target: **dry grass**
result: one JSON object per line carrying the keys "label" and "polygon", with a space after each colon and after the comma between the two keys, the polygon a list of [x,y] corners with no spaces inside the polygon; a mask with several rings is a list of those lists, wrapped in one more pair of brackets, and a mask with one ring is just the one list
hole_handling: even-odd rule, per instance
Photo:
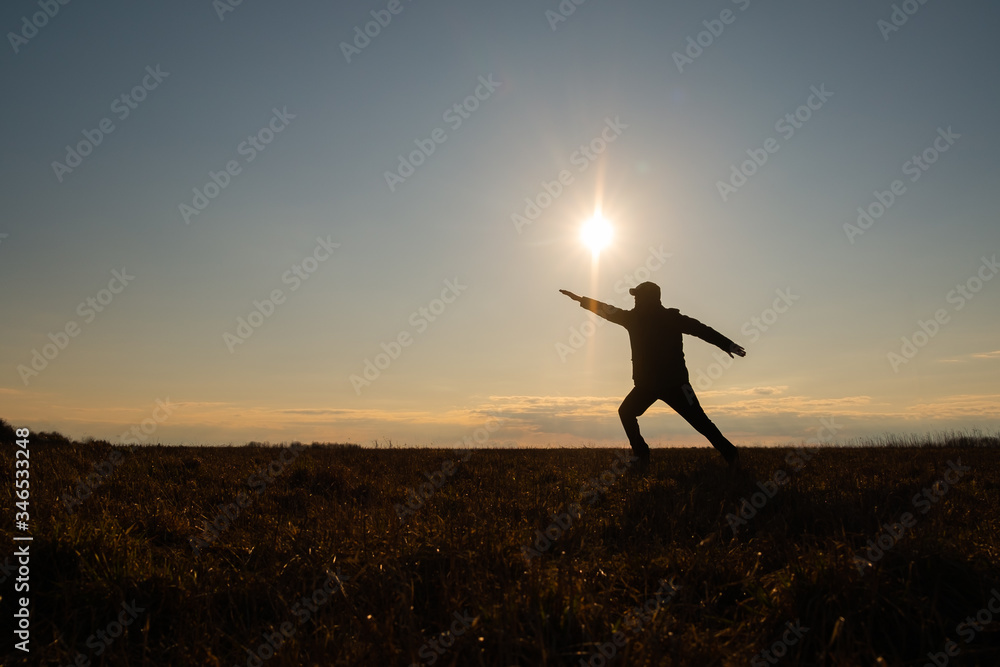
{"label": "dry grass", "polygon": [[[781,636],[789,620],[810,628],[779,665],[922,665],[950,639],[958,641],[962,654],[949,664],[1000,665],[996,621],[964,644],[955,625],[984,606],[999,581],[1000,450],[968,437],[962,446],[833,448],[820,450],[735,537],[725,517],[779,468],[791,472],[786,448],[744,450],[745,476],[731,476],[710,448],[657,450],[648,473],[618,476],[593,505],[583,500],[580,519],[545,552],[527,562],[520,549],[570,504],[594,495],[584,485],[615,462],[614,450],[478,450],[402,525],[393,506],[456,454],[452,451],[307,447],[214,542],[196,555],[188,542],[223,504],[233,503],[252,473],[278,456],[276,448],[136,448],[72,514],[58,500],[112,450],[107,443],[32,444],[32,652],[26,664],[70,665],[81,652],[95,665],[248,665],[246,649],[260,646],[263,634],[289,621],[297,632],[263,665],[429,665],[427,644],[464,611],[477,619],[435,663],[439,665],[578,665],[621,629],[629,641],[607,665],[746,665]],[[860,574],[852,557],[907,510],[918,523],[872,567]],[[99,657],[86,641],[132,599],[146,611]],[[936,481],[957,458],[972,469],[924,515],[914,508],[911,497]],[[628,610],[652,598],[661,580],[673,577],[681,589],[635,632],[623,625]],[[322,586],[329,570],[344,576],[344,586],[299,625],[294,604]],[[5,444],[0,459],[4,471],[13,470],[13,447]],[[13,613],[8,580],[0,607],[4,618]],[[8,516],[14,499],[6,482],[0,495]],[[8,641],[2,663],[20,664]],[[9,520],[0,533],[12,545]]]}

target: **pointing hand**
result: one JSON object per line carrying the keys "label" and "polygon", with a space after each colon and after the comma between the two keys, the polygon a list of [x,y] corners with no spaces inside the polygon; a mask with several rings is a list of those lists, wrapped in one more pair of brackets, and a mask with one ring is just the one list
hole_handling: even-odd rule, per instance
{"label": "pointing hand", "polygon": [[560,289],[559,292],[569,297],[575,301],[580,302],[583,298],[567,290]]}
{"label": "pointing hand", "polygon": [[734,354],[740,357],[745,357],[746,353],[745,349],[741,346],[734,343],[730,347],[730,348],[727,352],[731,358]]}

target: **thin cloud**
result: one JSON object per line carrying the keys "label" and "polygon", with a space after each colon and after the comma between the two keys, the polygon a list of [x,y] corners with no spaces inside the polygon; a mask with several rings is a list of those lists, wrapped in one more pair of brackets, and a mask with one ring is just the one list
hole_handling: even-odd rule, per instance
{"label": "thin cloud", "polygon": [[995,359],[1000,359],[1000,350],[988,352],[973,353],[955,358],[938,359],[938,363],[966,363],[972,360]]}
{"label": "thin cloud", "polygon": [[933,402],[922,403],[912,406],[913,415],[924,418],[945,419],[967,418],[984,419],[1000,419],[1000,394],[989,394],[983,395],[971,394],[947,397]]}

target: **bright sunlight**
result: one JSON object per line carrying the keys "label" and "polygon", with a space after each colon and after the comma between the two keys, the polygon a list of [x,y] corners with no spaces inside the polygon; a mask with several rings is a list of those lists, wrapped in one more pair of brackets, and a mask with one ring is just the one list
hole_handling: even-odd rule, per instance
{"label": "bright sunlight", "polygon": [[599,209],[593,217],[584,224],[581,230],[581,239],[585,245],[589,247],[595,256],[599,254],[611,241],[613,234],[613,229],[611,225],[601,214]]}

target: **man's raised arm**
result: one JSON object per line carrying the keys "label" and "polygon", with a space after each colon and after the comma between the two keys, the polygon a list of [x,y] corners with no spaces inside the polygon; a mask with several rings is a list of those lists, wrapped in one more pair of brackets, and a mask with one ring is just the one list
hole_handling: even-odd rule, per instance
{"label": "man's raised arm", "polygon": [[620,314],[626,312],[614,306],[591,298],[579,296],[566,290],[558,290],[563,294],[580,303],[580,306],[594,313],[603,318],[615,323],[621,323]]}
{"label": "man's raised arm", "polygon": [[680,315],[681,321],[681,329],[683,333],[693,335],[709,343],[717,346],[731,356],[736,355],[742,357],[746,355],[745,349],[727,337],[710,327],[693,318],[684,315]]}

